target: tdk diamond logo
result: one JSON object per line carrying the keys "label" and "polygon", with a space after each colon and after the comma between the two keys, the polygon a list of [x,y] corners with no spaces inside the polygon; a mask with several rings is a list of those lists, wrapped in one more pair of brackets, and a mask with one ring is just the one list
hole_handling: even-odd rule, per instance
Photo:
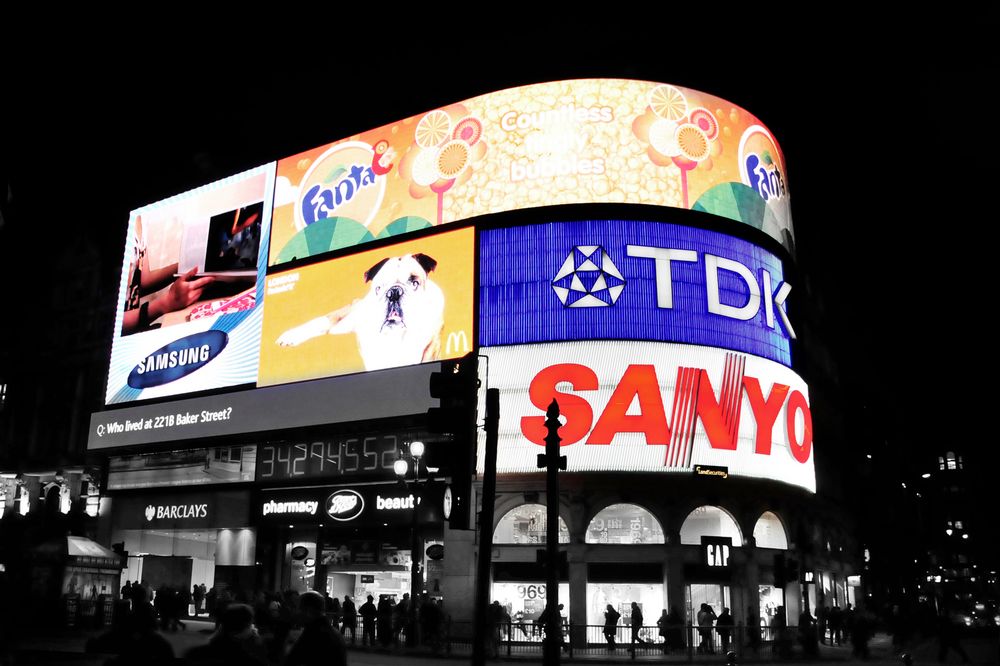
{"label": "tdk diamond logo", "polygon": [[615,304],[627,283],[602,246],[575,246],[552,281],[552,287],[563,305],[569,307],[606,307]]}

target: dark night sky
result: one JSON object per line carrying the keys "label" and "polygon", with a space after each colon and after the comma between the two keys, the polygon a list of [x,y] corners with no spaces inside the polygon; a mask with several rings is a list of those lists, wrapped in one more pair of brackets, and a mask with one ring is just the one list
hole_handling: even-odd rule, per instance
{"label": "dark night sky", "polygon": [[[850,17],[801,20],[789,40],[782,39],[772,17],[732,18],[732,25],[721,30],[717,7],[648,21],[637,6],[620,25],[596,16],[485,33],[478,19],[442,6],[437,27],[414,21],[382,24],[382,18],[327,24],[313,16],[270,27],[285,35],[276,43],[265,28],[224,33],[214,28],[159,36],[69,28],[49,41],[57,53],[13,47],[4,76],[2,156],[13,198],[7,221],[8,240],[41,253],[69,227],[85,225],[114,275],[120,262],[129,210],[256,165],[480,93],[526,83],[587,76],[634,78],[674,83],[718,95],[753,112],[772,130],[785,152],[801,261],[826,301],[830,341],[840,365],[843,384],[858,405],[865,404],[878,436],[919,446],[984,436],[979,415],[993,396],[970,382],[985,376],[991,347],[980,311],[987,266],[987,236],[972,232],[991,226],[986,185],[986,144],[996,132],[983,84],[995,79],[995,57],[963,25],[931,16],[923,27],[865,23]],[[5,296],[30,313],[23,268],[4,261]]]}

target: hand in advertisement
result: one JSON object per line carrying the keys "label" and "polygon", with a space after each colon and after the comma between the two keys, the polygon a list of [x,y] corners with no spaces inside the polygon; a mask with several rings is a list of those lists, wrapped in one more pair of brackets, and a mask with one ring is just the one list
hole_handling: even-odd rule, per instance
{"label": "hand in advertisement", "polygon": [[194,276],[199,269],[195,267],[176,279],[165,292],[162,297],[153,302],[151,306],[151,316],[155,308],[157,316],[163,314],[186,308],[199,300],[205,287],[213,282],[215,278],[210,276],[195,279]]}

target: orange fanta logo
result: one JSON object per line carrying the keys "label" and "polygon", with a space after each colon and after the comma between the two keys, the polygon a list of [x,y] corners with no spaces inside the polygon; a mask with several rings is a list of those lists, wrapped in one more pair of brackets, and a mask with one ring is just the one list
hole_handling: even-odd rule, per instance
{"label": "orange fanta logo", "polygon": [[761,198],[767,201],[784,198],[787,194],[783,161],[777,145],[769,131],[761,125],[753,125],[743,133],[739,146],[739,166],[743,183],[754,189]]}
{"label": "orange fanta logo", "polygon": [[380,208],[386,187],[384,175],[391,168],[391,164],[384,164],[392,156],[378,152],[365,142],[350,141],[333,146],[316,160],[305,175],[299,189],[300,197],[296,207],[296,227],[300,230],[317,221],[332,217],[343,217],[351,219],[367,227]]}

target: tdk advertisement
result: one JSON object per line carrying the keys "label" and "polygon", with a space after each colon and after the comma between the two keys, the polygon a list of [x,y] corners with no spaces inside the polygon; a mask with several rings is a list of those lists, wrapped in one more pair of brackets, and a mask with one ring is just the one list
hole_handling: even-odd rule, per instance
{"label": "tdk advertisement", "polygon": [[787,316],[787,300],[793,287],[785,282],[780,258],[753,243],[712,231],[659,222],[615,220],[589,220],[483,230],[480,237],[480,346],[579,340],[645,340],[708,345],[749,353],[791,366],[790,340],[796,336]]}

